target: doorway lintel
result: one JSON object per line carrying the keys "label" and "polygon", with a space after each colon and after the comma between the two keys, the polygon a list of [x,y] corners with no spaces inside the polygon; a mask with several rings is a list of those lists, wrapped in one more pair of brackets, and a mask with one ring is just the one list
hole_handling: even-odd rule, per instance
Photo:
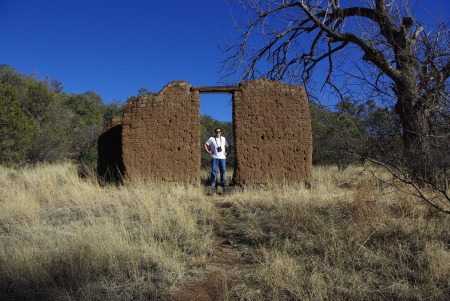
{"label": "doorway lintel", "polygon": [[204,94],[208,93],[212,94],[213,93],[232,93],[237,91],[241,91],[241,88],[238,86],[205,86],[203,87],[191,87],[191,91],[197,91],[200,93],[204,93]]}

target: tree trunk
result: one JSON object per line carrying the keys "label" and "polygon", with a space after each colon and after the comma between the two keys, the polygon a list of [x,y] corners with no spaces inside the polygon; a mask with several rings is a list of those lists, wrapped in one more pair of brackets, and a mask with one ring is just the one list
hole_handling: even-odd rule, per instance
{"label": "tree trunk", "polygon": [[430,139],[432,132],[429,120],[430,111],[426,107],[425,102],[422,101],[416,93],[402,89],[397,92],[398,101],[396,107],[396,111],[401,120],[403,131],[403,140],[405,164],[412,178],[419,180],[432,181],[434,171],[436,156],[436,151],[433,147]]}

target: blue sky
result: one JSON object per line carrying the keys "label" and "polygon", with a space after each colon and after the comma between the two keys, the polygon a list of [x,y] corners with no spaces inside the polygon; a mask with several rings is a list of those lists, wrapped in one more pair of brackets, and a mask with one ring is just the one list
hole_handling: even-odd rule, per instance
{"label": "blue sky", "polygon": [[[158,93],[168,83],[175,80],[189,81],[193,86],[209,86],[220,85],[220,60],[224,58],[218,47],[231,39],[234,31],[227,0],[175,0],[169,1],[129,0],[125,1],[103,0],[0,0],[0,63],[7,63],[26,75],[38,69],[41,77],[49,76],[62,82],[66,93],[82,93],[91,90],[100,94],[107,103],[115,100],[124,101],[143,87]],[[201,94],[201,113],[210,115],[221,121],[231,121],[231,96],[226,94],[211,95]],[[421,0],[434,12],[439,10],[448,16],[450,9],[450,0]]]}
{"label": "blue sky", "polygon": [[[25,74],[38,70],[41,76],[49,76],[62,82],[66,93],[83,93],[91,89],[100,94],[106,103],[116,100],[124,101],[143,87],[158,93],[167,83],[176,80],[188,81],[194,86],[209,86],[220,85],[219,63],[221,56],[218,45],[230,38],[233,31],[228,5],[225,0],[159,1],[129,0],[125,1],[83,0],[0,0],[0,35],[1,39],[0,62],[8,64]],[[220,95],[201,95],[201,111],[222,121],[231,120],[231,95]]]}

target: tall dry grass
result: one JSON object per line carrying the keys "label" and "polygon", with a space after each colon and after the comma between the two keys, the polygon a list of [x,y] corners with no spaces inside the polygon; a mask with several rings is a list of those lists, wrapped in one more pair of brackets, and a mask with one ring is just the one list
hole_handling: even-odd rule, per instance
{"label": "tall dry grass", "polygon": [[[425,205],[418,200],[394,190],[362,168],[350,168],[342,172],[330,167],[314,168],[315,184],[309,189],[302,186],[272,186],[223,196],[207,197],[201,187],[154,183],[135,183],[124,186],[99,186],[94,177],[80,178],[76,167],[69,163],[25,168],[16,170],[0,167],[0,299],[69,300],[166,300],[186,283],[201,277],[214,259],[215,231],[228,232],[231,248],[236,257],[236,265],[226,271],[223,287],[225,291],[217,293],[226,300],[446,300],[450,294],[449,217]],[[232,214],[225,216],[212,203],[218,199],[226,203]],[[382,173],[378,176],[388,180],[388,175]]]}
{"label": "tall dry grass", "polygon": [[74,165],[62,164],[13,170],[5,168],[0,168],[0,299],[23,299],[52,300],[56,298],[86,300],[137,300],[158,299],[169,294],[187,278],[197,275],[200,270],[194,265],[199,259],[207,258],[212,246],[212,222],[215,213],[211,204],[199,188],[176,185],[163,185],[139,183],[125,187],[100,187],[94,179],[80,179]]}
{"label": "tall dry grass", "polygon": [[[257,192],[251,191],[226,197],[233,204],[236,217],[232,235],[245,246],[240,252],[249,264],[246,269],[230,272],[227,276],[231,290],[225,294],[227,300],[449,300],[450,290],[449,216],[441,213],[406,194],[402,194],[383,184],[390,176],[376,170],[369,172],[361,167],[347,169],[343,173],[331,167],[315,168],[315,184],[310,190],[294,187],[271,187]],[[372,176],[377,171],[377,177]]]}

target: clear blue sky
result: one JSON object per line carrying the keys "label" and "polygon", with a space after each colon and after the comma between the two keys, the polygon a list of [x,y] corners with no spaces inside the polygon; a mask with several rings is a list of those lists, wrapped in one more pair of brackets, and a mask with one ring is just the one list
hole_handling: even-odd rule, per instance
{"label": "clear blue sky", "polygon": [[[218,44],[223,44],[235,33],[226,0],[175,0],[169,1],[129,0],[125,1],[105,0],[0,0],[0,63],[7,63],[26,75],[38,69],[41,77],[49,76],[62,82],[66,93],[82,93],[91,90],[101,95],[106,103],[116,100],[125,101],[129,96],[137,94],[139,88],[144,87],[154,92],[158,92],[168,83],[175,80],[189,81],[194,86],[209,86],[220,85],[220,60],[224,58],[219,51]],[[231,95],[201,95],[201,112],[223,121],[231,121]],[[420,0],[434,13],[439,11],[448,17],[450,9],[450,0]]]}
{"label": "clear blue sky", "polygon": [[[66,93],[83,93],[89,90],[97,92],[108,103],[114,100],[125,101],[129,96],[137,94],[138,89],[144,87],[154,92],[158,92],[168,83],[175,80],[189,81],[194,86],[209,86],[220,85],[219,62],[222,58],[218,45],[231,37],[233,26],[226,0],[163,1],[133,0],[121,1],[103,0],[0,0],[0,63],[6,63],[26,75],[37,69],[42,77],[49,76],[62,82]],[[223,121],[231,120],[231,95],[201,95],[201,112]]]}

